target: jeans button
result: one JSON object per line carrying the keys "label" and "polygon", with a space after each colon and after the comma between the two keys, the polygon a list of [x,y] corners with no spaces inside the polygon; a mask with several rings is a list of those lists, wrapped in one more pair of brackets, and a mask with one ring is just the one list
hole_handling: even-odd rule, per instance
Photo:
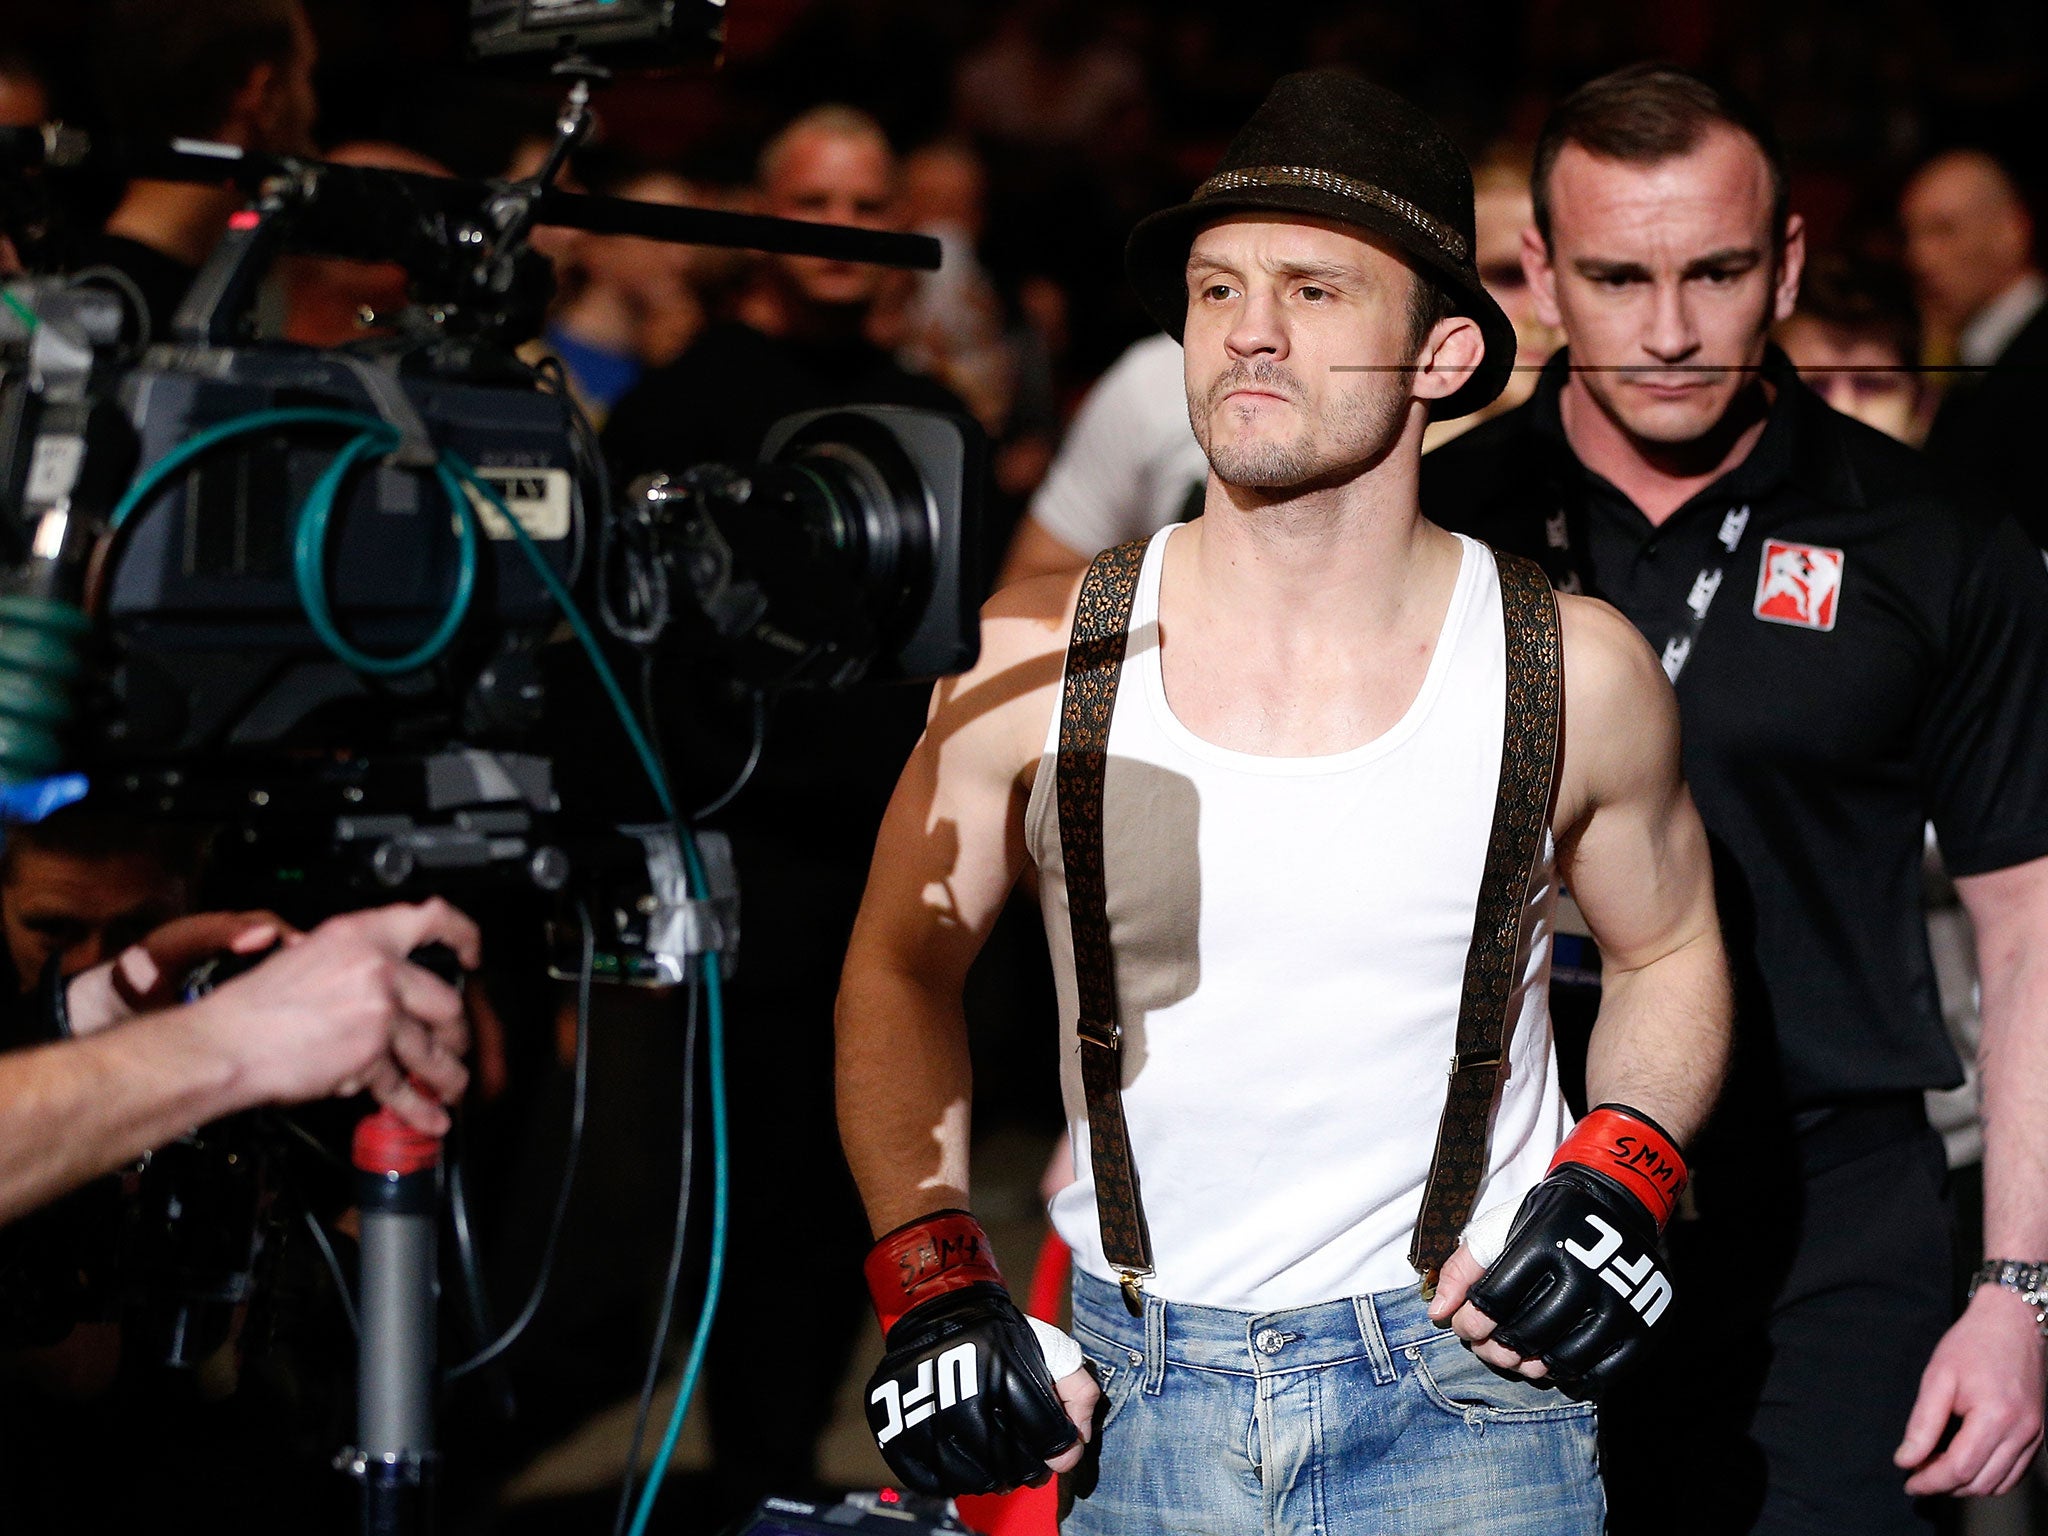
{"label": "jeans button", "polygon": [[1254,1341],[1256,1348],[1266,1355],[1271,1356],[1279,1354],[1285,1345],[1285,1341],[1280,1333],[1269,1328],[1260,1330],[1255,1337]]}

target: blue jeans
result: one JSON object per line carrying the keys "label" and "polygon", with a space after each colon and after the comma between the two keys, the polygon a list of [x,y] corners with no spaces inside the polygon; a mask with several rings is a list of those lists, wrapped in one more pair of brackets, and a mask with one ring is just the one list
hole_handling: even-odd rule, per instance
{"label": "blue jeans", "polygon": [[1593,1407],[1551,1389],[1494,1372],[1429,1317],[1415,1288],[1260,1315],[1147,1298],[1142,1320],[1128,1315],[1116,1286],[1076,1273],[1073,1331],[1097,1372],[1105,1395],[1090,1456],[1069,1480],[1076,1498],[1061,1528],[1066,1536],[1465,1536],[1597,1536],[1605,1522]]}

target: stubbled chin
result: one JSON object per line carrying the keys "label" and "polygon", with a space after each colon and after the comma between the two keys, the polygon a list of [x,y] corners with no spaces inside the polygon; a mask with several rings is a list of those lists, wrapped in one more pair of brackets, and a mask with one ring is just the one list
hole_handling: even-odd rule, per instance
{"label": "stubbled chin", "polygon": [[1630,434],[1645,441],[1675,445],[1692,441],[1711,431],[1728,407],[1728,391],[1707,390],[1693,396],[1672,400],[1655,400],[1639,396],[1634,400],[1625,402],[1620,414],[1623,425]]}

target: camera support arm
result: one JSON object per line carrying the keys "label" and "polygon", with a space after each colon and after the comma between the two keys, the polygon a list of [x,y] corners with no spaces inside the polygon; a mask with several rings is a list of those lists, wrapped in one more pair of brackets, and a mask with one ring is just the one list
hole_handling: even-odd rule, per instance
{"label": "camera support arm", "polygon": [[[236,184],[259,194],[266,180],[283,173],[311,180],[310,214],[293,230],[292,247],[366,259],[407,260],[409,248],[394,249],[384,220],[362,221],[363,211],[398,208],[409,217],[436,216],[454,223],[479,219],[490,200],[515,185],[504,181],[433,177],[414,173],[257,154],[229,145],[180,143],[186,146],[162,150],[133,164],[133,173],[161,179]],[[532,223],[602,234],[625,234],[658,241],[818,257],[930,271],[939,269],[942,248],[933,237],[702,208],[647,203],[545,188],[538,199]],[[332,206],[336,217],[321,217]]]}
{"label": "camera support arm", "polygon": [[171,329],[179,341],[217,347],[234,345],[261,280],[278,254],[287,249],[372,260],[395,260],[405,267],[436,320],[513,344],[536,326],[550,286],[546,265],[526,244],[534,225],[576,228],[588,232],[933,270],[940,265],[940,245],[931,237],[564,192],[550,183],[564,159],[590,129],[588,73],[575,79],[547,159],[536,176],[518,181],[447,178],[251,153],[237,146],[185,140],[133,158],[126,169],[155,178],[242,186],[252,197],[251,206],[239,212],[178,310]]}

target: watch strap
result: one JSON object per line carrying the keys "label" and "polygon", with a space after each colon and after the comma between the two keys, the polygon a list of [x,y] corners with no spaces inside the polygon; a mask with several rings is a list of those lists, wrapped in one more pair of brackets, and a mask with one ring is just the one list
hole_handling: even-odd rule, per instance
{"label": "watch strap", "polygon": [[1971,1275],[1968,1294],[1973,1297],[1981,1287],[1988,1284],[2012,1291],[2033,1310],[2037,1325],[2044,1339],[2048,1341],[2048,1264],[2009,1259],[1987,1259]]}

